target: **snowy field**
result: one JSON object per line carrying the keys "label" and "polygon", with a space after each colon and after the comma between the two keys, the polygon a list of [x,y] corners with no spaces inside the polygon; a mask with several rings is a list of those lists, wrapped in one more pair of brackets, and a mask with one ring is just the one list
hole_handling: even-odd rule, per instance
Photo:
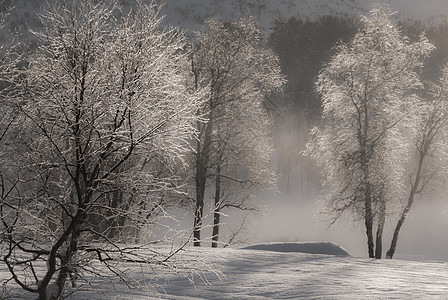
{"label": "snowy field", "polygon": [[[225,276],[220,278],[212,273],[206,275],[205,282],[198,277],[193,284],[181,275],[171,274],[164,279],[162,274],[158,274],[160,278],[147,278],[140,268],[129,268],[128,271],[143,284],[147,284],[154,288],[158,284],[164,287],[155,288],[160,293],[158,297],[139,290],[130,289],[117,282],[102,282],[92,281],[92,287],[96,292],[78,292],[67,299],[136,299],[178,299],[182,300],[203,299],[219,300],[224,299],[390,299],[448,299],[448,263],[431,261],[378,260],[352,257],[334,245],[326,243],[302,246],[289,244],[259,245],[253,248],[270,250],[239,249],[212,249],[208,248],[196,249],[190,248],[181,254],[193,262],[200,254],[213,259],[217,267]],[[295,252],[289,251],[327,252],[333,250],[342,255],[319,254]],[[16,288],[10,295],[15,295],[12,299],[24,299],[24,294]],[[6,278],[5,269],[1,269],[0,278]]]}

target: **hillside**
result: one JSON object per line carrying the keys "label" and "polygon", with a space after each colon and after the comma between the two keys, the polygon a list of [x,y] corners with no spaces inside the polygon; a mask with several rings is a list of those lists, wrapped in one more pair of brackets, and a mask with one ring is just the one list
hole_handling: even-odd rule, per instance
{"label": "hillside", "polygon": [[[315,18],[322,15],[329,14],[339,14],[358,15],[366,13],[372,3],[380,1],[370,0],[257,0],[232,0],[220,1],[214,0],[210,1],[204,0],[166,0],[164,12],[167,16],[166,20],[169,24],[176,25],[186,28],[190,28],[208,18],[212,17],[216,17],[227,20],[243,15],[249,14],[255,17],[264,29],[268,31],[271,27],[274,19],[282,18],[286,19],[292,16],[304,18]],[[419,19],[425,21],[431,20],[436,22],[448,15],[448,9],[446,1],[442,0],[413,1],[405,0],[396,0],[391,2],[392,9],[399,12],[399,18],[404,19]]]}
{"label": "hillside", "polygon": [[[165,23],[187,29],[194,29],[196,25],[211,17],[215,17],[225,20],[229,20],[242,15],[252,15],[267,32],[273,25],[273,20],[281,18],[286,19],[292,16],[304,18],[314,18],[327,14],[337,14],[360,15],[368,11],[371,4],[379,1],[373,0],[257,0],[227,0],[223,1],[213,0],[166,0],[162,13],[166,16]],[[411,1],[407,0],[390,0],[392,9],[398,11],[400,19],[417,19],[436,22],[448,16],[448,9],[446,1],[442,0]],[[11,27],[28,26],[36,31],[40,28],[38,19],[35,14],[46,1],[42,0],[9,0],[5,2],[12,2],[16,8],[13,12],[10,21]],[[136,0],[119,0],[126,5],[130,5]],[[50,3],[56,0],[49,0]]]}

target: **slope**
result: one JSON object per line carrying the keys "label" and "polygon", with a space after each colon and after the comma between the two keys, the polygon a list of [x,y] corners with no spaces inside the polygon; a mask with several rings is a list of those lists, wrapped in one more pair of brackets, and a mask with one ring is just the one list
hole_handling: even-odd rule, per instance
{"label": "slope", "polygon": [[[157,3],[164,3],[162,14],[166,16],[165,24],[176,26],[191,30],[208,18],[214,17],[224,20],[230,20],[242,15],[252,15],[266,31],[270,30],[275,19],[281,18],[286,19],[292,16],[304,18],[314,18],[326,14],[339,14],[358,15],[366,13],[372,3],[386,1],[384,0],[227,0],[223,1],[215,0],[169,0],[161,1],[157,0]],[[393,10],[398,11],[400,19],[417,19],[437,22],[447,17],[448,13],[448,3],[444,0],[427,0],[423,1],[413,0],[395,0],[389,1]],[[39,11],[41,6],[45,6],[46,0],[6,0],[6,4],[12,2],[16,9],[12,13],[10,20],[10,28],[29,27],[36,31],[40,29],[39,21],[35,14]],[[120,0],[126,7],[135,3],[135,0]],[[0,32],[0,38],[5,39],[6,32]],[[47,0],[51,3],[57,0]]]}

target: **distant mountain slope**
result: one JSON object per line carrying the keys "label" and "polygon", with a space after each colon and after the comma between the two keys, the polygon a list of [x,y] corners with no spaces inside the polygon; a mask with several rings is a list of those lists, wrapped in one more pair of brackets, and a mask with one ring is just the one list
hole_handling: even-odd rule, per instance
{"label": "distant mountain slope", "polygon": [[272,25],[274,19],[283,18],[288,18],[292,16],[313,18],[325,14],[358,14],[365,11],[365,7],[360,5],[356,0],[334,0],[330,1],[322,0],[227,0],[223,1],[215,0],[166,0],[164,11],[167,16],[167,22],[174,25],[189,28],[211,17],[216,17],[220,19],[229,20],[244,15],[250,15],[256,18],[262,27],[268,30]]}
{"label": "distant mountain slope", "polygon": [[[167,15],[166,21],[171,24],[181,26],[185,28],[190,28],[208,18],[215,17],[226,20],[240,16],[249,14],[255,17],[260,24],[264,29],[269,30],[274,19],[283,18],[288,18],[292,16],[314,18],[326,14],[341,14],[358,15],[366,13],[369,9],[372,3],[386,1],[384,0],[226,0],[222,1],[218,0],[165,0],[166,4],[163,12]],[[448,1],[444,0],[389,0],[392,9],[398,11],[398,17],[402,19],[417,19],[436,22],[444,18],[448,15]]]}
{"label": "distant mountain slope", "polygon": [[[208,18],[215,17],[224,20],[230,20],[242,15],[252,15],[265,30],[269,31],[275,19],[282,18],[286,19],[292,16],[314,18],[326,14],[339,14],[360,15],[368,11],[371,4],[375,2],[388,1],[386,0],[164,0],[165,5],[162,12],[166,15],[165,23],[191,30]],[[448,16],[448,1],[444,0],[388,0],[393,10],[397,10],[401,19],[419,19],[425,21],[430,20],[436,22]],[[38,19],[35,14],[46,1],[42,0],[7,0],[6,2],[13,3],[16,8],[13,12],[10,19],[10,27],[28,26],[35,30],[40,28]],[[118,0],[127,5],[132,4],[136,0]],[[50,3],[57,0],[48,0]],[[64,0],[58,0],[60,4]]]}

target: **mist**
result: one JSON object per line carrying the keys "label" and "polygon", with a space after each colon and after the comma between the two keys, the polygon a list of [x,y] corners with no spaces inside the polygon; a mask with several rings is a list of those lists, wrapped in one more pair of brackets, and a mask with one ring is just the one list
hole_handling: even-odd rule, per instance
{"label": "mist", "polygon": [[[357,257],[367,257],[367,242],[362,223],[355,224],[343,218],[331,226],[327,216],[321,215],[315,203],[319,196],[304,196],[297,192],[289,195],[282,194],[266,197],[265,201],[269,206],[262,217],[257,218],[251,225],[251,230],[254,234],[252,242],[292,242],[325,241],[336,243]],[[402,228],[396,254],[393,258],[411,260],[439,260],[448,261],[448,241],[443,235],[448,229],[448,216],[445,212],[447,205],[446,200],[442,197],[436,198],[419,197],[413,209]],[[386,220],[383,244],[385,250],[389,247],[397,217]]]}
{"label": "mist", "polygon": [[[273,163],[279,165],[278,193],[261,195],[258,200],[264,208],[263,214],[254,216],[246,233],[251,235],[250,240],[255,243],[272,242],[293,242],[326,241],[336,243],[357,257],[368,257],[367,248],[367,241],[363,221],[354,222],[344,215],[332,225],[329,216],[322,213],[318,205],[319,199],[325,195],[322,185],[323,179],[320,175],[321,169],[308,158],[301,154],[308,139],[309,128],[304,119],[297,116],[288,115],[277,124],[277,146],[273,158]],[[413,207],[401,229],[396,253],[394,258],[409,260],[439,260],[448,261],[448,240],[443,236],[448,229],[448,201],[446,197],[446,186],[438,186],[435,190],[424,193],[416,197]],[[383,237],[383,251],[387,250],[390,244],[399,214],[403,209],[399,205],[399,210],[387,217]],[[406,199],[399,199],[403,206]]]}

